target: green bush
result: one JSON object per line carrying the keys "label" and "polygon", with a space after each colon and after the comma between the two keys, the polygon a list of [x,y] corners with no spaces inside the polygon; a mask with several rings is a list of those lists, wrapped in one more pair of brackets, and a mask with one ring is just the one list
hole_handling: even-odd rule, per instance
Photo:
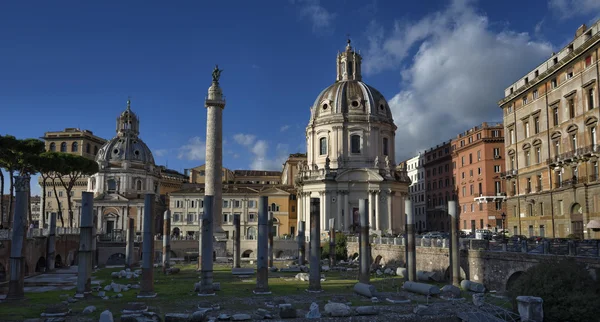
{"label": "green bush", "polygon": [[[336,244],[335,248],[336,254],[336,261],[342,260],[346,260],[348,256],[347,251],[347,236],[340,232],[336,232]],[[329,259],[329,243],[323,245],[321,255],[321,259]]]}
{"label": "green bush", "polygon": [[518,277],[509,291],[512,298],[516,300],[516,296],[534,296],[543,298],[544,320],[549,322],[558,321],[596,321],[600,315],[600,282],[594,281],[586,267],[572,259],[568,259],[560,261],[549,261],[541,263],[531,268]]}

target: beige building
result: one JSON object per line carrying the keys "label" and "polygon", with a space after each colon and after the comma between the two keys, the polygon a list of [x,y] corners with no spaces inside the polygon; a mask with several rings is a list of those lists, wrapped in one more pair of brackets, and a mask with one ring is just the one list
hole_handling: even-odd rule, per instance
{"label": "beige building", "polygon": [[[280,237],[295,234],[290,229],[290,201],[292,194],[285,190],[275,187],[258,188],[242,184],[224,184],[222,194],[223,198],[222,215],[223,228],[228,239],[232,239],[234,230],[233,221],[234,215],[240,215],[242,233],[241,238],[247,240],[255,240],[258,233],[258,202],[259,196],[268,196],[269,211],[273,213],[274,220],[275,236]],[[195,238],[199,229],[199,222],[203,213],[204,185],[188,186],[180,191],[172,192],[169,206],[172,218],[171,227],[171,234],[183,238]]]}
{"label": "beige building", "polygon": [[[186,169],[186,173],[189,177],[189,183],[201,184],[205,184],[205,175],[206,173],[205,168],[205,164],[197,167],[189,169]],[[222,176],[223,180],[223,183],[233,183],[234,173],[230,170],[226,168],[223,168]]]}
{"label": "beige building", "polygon": [[[64,131],[58,131],[46,132],[43,137],[47,151],[51,151],[75,154],[91,159],[95,158],[100,148],[105,144],[106,140],[95,135],[92,131],[75,128],[66,128]],[[59,208],[53,187],[55,184],[65,225],[68,226],[68,207],[66,191],[57,178],[53,183],[51,179],[45,183],[46,187],[46,195],[41,197],[46,205],[45,210],[45,223],[48,224],[50,213],[54,212],[58,212]],[[71,192],[72,197],[80,197],[82,192],[87,190],[88,177],[83,177],[76,182]],[[39,182],[40,185],[45,185],[40,175]],[[61,226],[61,221],[57,217],[57,225]],[[76,217],[75,207],[73,207],[74,213],[74,217]],[[40,217],[40,227],[43,220]]]}
{"label": "beige building", "polygon": [[600,70],[597,62],[600,48],[600,21],[588,28],[584,25],[577,30],[574,40],[505,90],[505,98],[498,102],[504,113],[505,141],[505,163],[506,171],[503,176],[506,180],[508,196],[507,203],[507,228],[511,233],[530,236],[596,238],[600,237],[592,228],[600,228],[600,188],[598,162],[600,151],[598,143],[598,120],[600,116],[598,89]]}

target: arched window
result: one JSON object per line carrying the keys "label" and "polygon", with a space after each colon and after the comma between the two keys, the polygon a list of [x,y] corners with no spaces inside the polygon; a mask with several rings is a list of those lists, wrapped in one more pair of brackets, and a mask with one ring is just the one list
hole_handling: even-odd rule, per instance
{"label": "arched window", "polygon": [[67,152],[67,144],[66,142],[63,142],[61,143],[60,152]]}
{"label": "arched window", "polygon": [[142,190],[142,184],[141,180],[137,180],[136,183],[136,189],[138,190]]}
{"label": "arched window", "polygon": [[98,151],[98,147],[96,145],[94,148],[94,155],[97,155]]}
{"label": "arched window", "polygon": [[54,142],[50,144],[49,150],[53,152],[56,151],[56,145]]}
{"label": "arched window", "polygon": [[388,156],[389,154],[388,142],[388,138],[385,138],[384,136],[383,141],[383,155]]}
{"label": "arched window", "polygon": [[326,155],[327,153],[327,139],[324,137],[323,137],[319,139],[320,153],[320,155]]}
{"label": "arched window", "polygon": [[86,150],[85,152],[89,154],[90,152],[91,154],[91,146],[88,142],[86,145]]}
{"label": "arched window", "polygon": [[360,136],[355,134],[356,135],[351,135],[351,153],[361,153],[361,140]]}
{"label": "arched window", "polygon": [[246,238],[246,239],[251,240],[255,240],[257,235],[257,231],[255,227],[249,227],[247,231]]}
{"label": "arched window", "polygon": [[78,144],[77,142],[74,142],[72,143],[71,152],[78,152]]}

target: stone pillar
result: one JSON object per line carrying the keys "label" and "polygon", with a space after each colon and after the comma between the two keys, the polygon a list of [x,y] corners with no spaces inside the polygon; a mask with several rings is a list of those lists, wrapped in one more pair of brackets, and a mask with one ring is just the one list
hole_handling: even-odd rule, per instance
{"label": "stone pillar", "polygon": [[234,231],[233,256],[233,267],[235,268],[239,268],[241,267],[240,263],[241,259],[240,260],[241,252],[240,254],[241,248],[241,219],[239,214],[234,214]]}
{"label": "stone pillar", "polygon": [[337,211],[335,219],[335,223],[336,225],[334,228],[337,230],[341,230],[342,228],[343,220],[342,215],[342,192],[338,190],[337,195],[336,201],[337,205]]}
{"label": "stone pillar", "polygon": [[380,210],[379,203],[380,195],[379,191],[375,191],[374,193],[375,213],[375,230],[381,233],[382,227],[380,217],[380,213],[379,208]]}
{"label": "stone pillar", "polygon": [[310,224],[311,224],[310,235],[310,250],[309,285],[308,292],[322,292],[320,281],[320,261],[321,257],[320,244],[320,234],[321,230],[320,223],[320,198],[310,198],[310,215],[311,219]]}
{"label": "stone pillar", "polygon": [[55,255],[56,257],[55,251],[56,243],[55,245],[56,239],[55,241],[56,235],[56,213],[50,213],[49,232],[47,243],[47,248],[46,261],[47,259],[46,268],[46,272],[54,271],[55,267]]}
{"label": "stone pillar", "polygon": [[213,81],[208,90],[208,95],[205,101],[205,106],[207,110],[206,143],[205,169],[206,173],[205,180],[205,195],[214,197],[214,202],[211,222],[213,226],[212,230],[215,238],[220,240],[225,238],[225,233],[222,227],[222,182],[223,178],[222,174],[223,170],[222,163],[222,114],[226,104],[218,80],[213,77]]}
{"label": "stone pillar", "polygon": [[[373,203],[373,192],[374,191],[370,190],[368,192],[368,201],[367,199],[368,205],[367,210],[369,221],[367,222],[371,224],[369,225],[374,225],[370,222],[373,220],[373,216],[374,216],[372,207]],[[359,217],[359,223],[360,221],[362,226],[362,217]],[[374,229],[376,228],[374,227],[368,227]],[[360,209],[360,204],[359,207]]]}
{"label": "stone pillar", "polygon": [[457,211],[457,206],[455,201],[448,201],[448,212],[450,216],[451,234],[451,244],[450,251],[451,255],[450,258],[452,277],[452,285],[459,287],[460,285],[460,260],[459,237],[459,228],[458,230],[459,221]]}
{"label": "stone pillar", "polygon": [[94,208],[92,208],[93,215],[92,232],[92,269],[97,266],[97,224],[98,218],[97,214],[94,210]]}
{"label": "stone pillar", "polygon": [[[308,238],[310,242],[310,232],[311,222],[310,209],[310,205],[311,193],[309,192],[305,193],[304,214],[304,220],[306,221],[305,225],[305,229],[307,226],[309,230],[308,234],[309,238]],[[305,234],[306,236],[306,232],[305,230]]]}
{"label": "stone pillar", "polygon": [[334,266],[335,265],[336,257],[336,245],[335,236],[336,232],[334,226],[335,228],[335,220],[336,219],[333,218],[329,219],[329,264],[330,268]]}
{"label": "stone pillar", "polygon": [[393,221],[392,202],[393,195],[392,191],[388,191],[387,196],[387,210],[388,218],[387,216],[388,224],[388,232],[391,233],[393,232]]}
{"label": "stone pillar", "polygon": [[543,322],[544,318],[543,309],[543,299],[538,297],[528,296],[519,296],[516,298],[519,315],[520,315],[521,321],[536,322]]}
{"label": "stone pillar", "polygon": [[147,298],[156,297],[157,294],[154,291],[153,264],[154,248],[154,204],[155,194],[146,194],[144,202],[143,227],[142,254],[142,275],[140,291],[137,297],[140,298]]}
{"label": "stone pillar", "polygon": [[132,268],[134,264],[134,248],[135,230],[135,226],[134,219],[129,217],[128,222],[127,232],[126,239],[126,254],[125,252],[126,258],[125,267],[130,268]]}
{"label": "stone pillar", "polygon": [[328,225],[329,211],[327,207],[328,196],[327,191],[324,191],[322,197],[322,204],[323,212],[321,215],[321,229],[325,230],[329,230]]}
{"label": "stone pillar", "polygon": [[305,247],[306,243],[305,232],[306,226],[305,221],[300,221],[298,228],[298,264],[301,265],[305,265]]}
{"label": "stone pillar", "polygon": [[415,219],[412,206],[412,201],[406,201],[405,204],[406,221],[407,243],[406,251],[407,253],[407,258],[406,265],[407,269],[408,281],[415,282],[417,281],[416,268],[416,256],[415,233]]}
{"label": "stone pillar", "polygon": [[169,233],[171,229],[171,212],[168,208],[164,213],[163,218],[163,243],[162,256],[163,270],[163,274],[166,274],[168,269],[170,268],[170,249],[171,251],[170,242],[170,235]]}
{"label": "stone pillar", "polygon": [[273,212],[269,211],[268,214],[269,214],[268,219],[268,268],[273,267],[273,241],[274,237],[273,218]]}
{"label": "stone pillar", "polygon": [[351,228],[353,218],[353,214],[350,209],[348,199],[349,191],[345,191],[344,194],[344,207],[343,205],[344,211],[344,225],[343,230],[346,231],[350,231],[350,226]]}
{"label": "stone pillar", "polygon": [[359,267],[359,283],[369,284],[370,280],[370,255],[369,232],[369,212],[368,210],[370,206],[368,199],[360,199],[359,202],[360,226],[359,245],[360,262]]}
{"label": "stone pillar", "polygon": [[92,247],[93,207],[93,193],[89,192],[82,192],[81,206],[81,215],[79,220],[80,226],[80,239],[78,255],[78,271],[77,288],[75,296],[77,298],[83,298],[91,293],[92,252]]}
{"label": "stone pillar", "polygon": [[303,196],[303,192],[299,192],[297,198],[298,198],[297,203],[297,226],[296,224],[297,230],[297,234],[299,234],[299,229],[301,220],[302,221],[304,221],[303,204],[304,203]]}
{"label": "stone pillar", "polygon": [[9,288],[6,300],[21,300],[25,298],[24,291],[24,271],[25,267],[23,250],[26,237],[27,225],[26,218],[28,210],[28,199],[30,188],[30,177],[26,176],[15,176],[15,182],[14,186],[15,192],[15,206],[13,216],[13,226],[11,240],[10,267],[10,275]]}
{"label": "stone pillar", "polygon": [[269,230],[268,226],[269,222],[268,201],[268,196],[260,196],[258,204],[258,229],[257,252],[257,283],[256,288],[253,292],[256,294],[272,294],[269,290],[268,283],[268,234]]}
{"label": "stone pillar", "polygon": [[202,222],[200,258],[200,265],[201,277],[200,292],[197,294],[204,296],[214,295],[213,276],[213,224],[212,220],[216,217],[213,215],[214,211],[215,200],[212,195],[205,195],[204,200],[204,213],[202,217]]}

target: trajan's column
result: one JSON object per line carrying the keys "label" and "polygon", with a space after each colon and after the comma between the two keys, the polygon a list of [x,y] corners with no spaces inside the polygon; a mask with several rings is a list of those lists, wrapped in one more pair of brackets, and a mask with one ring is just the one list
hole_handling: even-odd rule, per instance
{"label": "trajan's column", "polygon": [[207,109],[207,122],[205,171],[205,195],[214,197],[214,202],[212,218],[213,230],[214,238],[215,242],[213,246],[217,256],[226,256],[225,244],[226,240],[226,234],[222,227],[222,124],[222,113],[225,106],[225,99],[219,85],[219,81],[222,70],[218,69],[218,64],[214,69],[212,75],[212,83],[208,90],[208,95],[205,101],[205,106]]}

